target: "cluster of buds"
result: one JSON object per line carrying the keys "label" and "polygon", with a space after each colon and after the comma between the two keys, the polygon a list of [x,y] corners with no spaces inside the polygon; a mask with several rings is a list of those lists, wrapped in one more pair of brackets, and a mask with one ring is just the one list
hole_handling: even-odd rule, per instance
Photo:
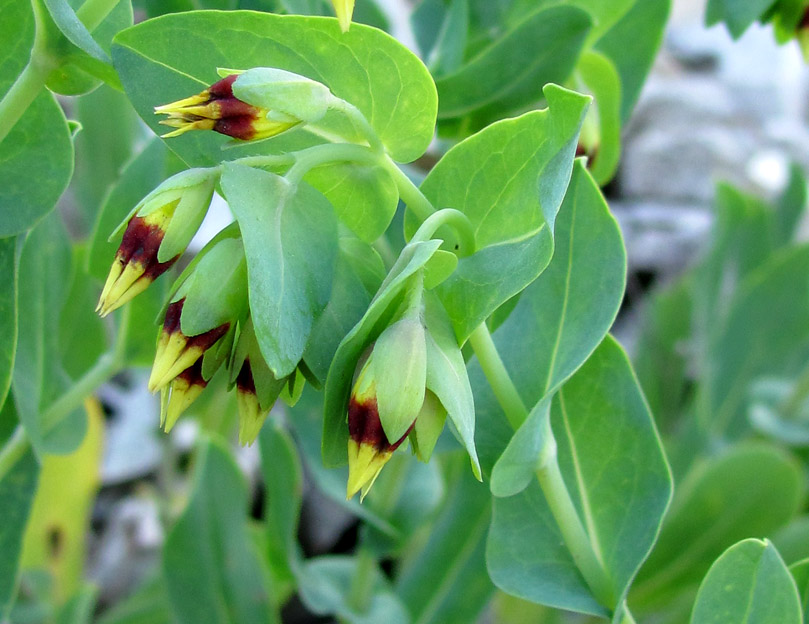
{"label": "cluster of buds", "polygon": [[246,71],[231,73],[198,94],[155,108],[155,114],[168,116],[159,123],[176,129],[162,136],[164,138],[175,137],[192,130],[210,130],[244,141],[254,141],[273,137],[303,123],[317,122],[337,100],[324,85],[294,73],[272,68],[254,68]]}
{"label": "cluster of buds", "polygon": [[217,174],[211,169],[191,169],[169,178],[141,201],[113,235],[125,227],[122,240],[104,286],[96,309],[102,317],[123,305],[142,292],[157,278],[173,265],[188,245],[205,216],[212,197]]}
{"label": "cluster of buds", "polygon": [[408,438],[414,452],[421,461],[428,461],[444,426],[447,412],[435,394],[427,388],[428,363],[425,328],[420,318],[414,316],[401,319],[389,326],[377,339],[366,359],[359,367],[349,400],[347,417],[349,437],[348,444],[349,476],[347,486],[347,498],[351,498],[358,492],[365,497],[394,451]]}

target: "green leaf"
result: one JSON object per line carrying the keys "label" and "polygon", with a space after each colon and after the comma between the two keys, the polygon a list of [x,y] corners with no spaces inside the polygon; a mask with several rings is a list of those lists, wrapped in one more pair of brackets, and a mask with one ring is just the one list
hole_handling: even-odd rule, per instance
{"label": "green leaf", "polygon": [[250,309],[261,351],[275,377],[280,379],[293,371],[302,357],[316,317],[323,311],[329,299],[337,251],[337,224],[330,204],[320,193],[303,183],[294,188],[283,178],[268,172],[229,162],[224,168],[220,184],[242,231],[247,261]]}
{"label": "green leaf", "polygon": [[93,58],[104,63],[111,63],[110,59],[106,53],[93,38],[87,28],[79,19],[67,0],[42,0],[47,8],[54,22],[63,35],[74,45]]}
{"label": "green leaf", "polygon": [[17,316],[17,264],[16,259],[17,239],[11,237],[0,240],[0,275],[6,276],[0,284],[0,335],[5,336],[0,343],[0,408],[4,404],[10,387],[16,352],[18,327]]}
{"label": "green leaf", "polygon": [[427,356],[427,369],[426,386],[437,396],[447,413],[461,442],[470,458],[473,471],[477,479],[481,480],[481,471],[474,440],[475,418],[474,400],[463,356],[445,310],[437,298],[428,293],[425,299],[425,321],[428,331],[426,336]]}
{"label": "green leaf", "polygon": [[705,17],[706,26],[711,26],[720,22],[724,22],[732,37],[737,40],[754,21],[758,20],[777,0],[708,0]]}
{"label": "green leaf", "polygon": [[303,559],[296,539],[303,494],[303,474],[302,467],[294,442],[288,432],[282,430],[275,420],[272,420],[261,429],[259,436],[262,475],[266,490],[266,531],[268,546],[268,556],[271,572],[275,578],[290,581],[293,577],[293,572]]}
{"label": "green leaf", "polygon": [[767,536],[794,517],[803,499],[804,479],[796,461],[776,447],[762,444],[749,444],[731,448],[718,457],[697,464],[678,487],[676,496],[655,548],[635,582],[630,604],[641,604],[646,608],[656,605],[666,605],[674,595],[688,587],[695,588],[715,558],[736,541],[753,535]]}
{"label": "green leaf", "polygon": [[394,181],[384,168],[380,166],[371,167],[348,163],[336,163],[331,165],[314,169],[307,174],[304,179],[323,194],[334,206],[338,218],[361,239],[369,243],[374,242],[385,232],[395,213],[399,202],[399,195]]}
{"label": "green leaf", "polygon": [[387,587],[382,572],[375,568],[368,594],[372,597],[366,610],[362,614],[349,602],[350,590],[357,565],[356,559],[342,556],[325,556],[311,559],[303,566],[299,579],[299,590],[302,601],[310,610],[319,615],[335,614],[342,620],[352,624],[373,624],[383,621],[389,624],[408,624],[409,620],[406,611],[398,599]]}
{"label": "green leaf", "polygon": [[[455,71],[462,65],[467,39],[469,15],[469,0],[451,0],[448,8],[440,0],[428,1],[419,4],[410,18],[422,51],[422,57],[427,59],[427,64],[434,76],[442,76]],[[428,36],[424,29],[432,31]]]}
{"label": "green leaf", "polygon": [[634,5],[595,43],[595,49],[603,53],[613,62],[621,79],[621,121],[626,122],[634,108],[663,38],[664,29],[667,22],[670,8],[670,0],[635,0]]}
{"label": "green leaf", "polygon": [[736,544],[723,553],[712,566],[700,587],[690,624],[801,624],[803,620],[796,587],[782,559],[770,542],[756,539],[747,539]]}
{"label": "green leaf", "polygon": [[159,575],[152,578],[148,578],[131,594],[103,612],[97,620],[97,624],[141,624],[145,622],[152,624],[174,624],[169,604],[164,581]]}
{"label": "green leaf", "polygon": [[706,407],[701,416],[716,434],[737,437],[750,430],[746,409],[750,384],[759,376],[790,378],[805,366],[805,354],[809,344],[809,282],[805,279],[809,256],[809,246],[784,249],[750,274],[740,287],[728,306],[727,319],[710,341],[708,348],[707,370],[711,371],[704,385]]}
{"label": "green leaf", "polygon": [[341,237],[330,299],[326,307],[315,323],[303,359],[319,381],[325,382],[329,367],[340,342],[363,316],[374,294],[384,278],[385,272],[384,266],[378,254],[367,243],[352,237]]}
{"label": "green leaf", "polygon": [[439,78],[436,82],[439,98],[439,115],[442,119],[465,115],[485,107],[487,112],[496,111],[498,116],[541,100],[543,86],[549,83],[562,83],[567,79],[574,66],[591,24],[588,13],[573,7],[559,6],[538,10],[529,16],[510,32],[474,57],[453,73]]}
{"label": "green leaf", "polygon": [[[217,80],[216,67],[249,68],[259,66],[272,66],[304,75],[327,85],[337,97],[348,100],[363,112],[394,159],[403,163],[419,158],[433,138],[437,101],[434,84],[423,64],[407,49],[385,33],[360,24],[354,24],[348,33],[341,33],[337,21],[331,18],[272,15],[238,11],[226,12],[196,12],[172,15],[142,23],[119,34],[113,47],[113,59],[126,90],[139,114],[157,132],[159,128],[152,107],[197,93]],[[225,138],[197,131],[171,141],[171,147],[188,162],[198,165],[215,164],[223,159],[222,146]],[[283,136],[255,147],[240,147],[227,152],[228,159],[251,153],[286,150],[289,144]],[[350,132],[353,128],[335,112],[321,120],[326,126]],[[300,129],[293,132],[297,141],[322,142],[320,137]]]}
{"label": "green leaf", "polygon": [[[69,129],[62,110],[53,96],[43,90],[34,100],[0,145],[0,178],[3,182],[0,194],[0,238],[20,233],[31,227],[52,209],[69,182],[73,168],[73,148]],[[0,23],[0,39],[10,42],[0,60],[0,98],[5,94],[27,63],[33,41],[33,16],[30,3],[16,0],[4,0],[0,5],[3,19]],[[37,175],[45,171],[48,175]]]}
{"label": "green leaf", "polygon": [[[29,448],[10,468],[8,472],[0,476],[0,506],[3,510],[3,521],[0,525],[0,618],[6,619],[16,595],[17,577],[24,533],[36,490],[40,468],[33,453]],[[4,419],[13,412],[13,406],[10,402],[3,409],[1,414]]]}
{"label": "green leaf", "polygon": [[396,580],[396,592],[408,609],[413,624],[467,624],[475,621],[494,591],[485,567],[485,537],[491,514],[490,498],[487,487],[470,478],[466,461],[459,456],[448,474],[448,481],[452,484],[446,501],[440,510],[430,531],[429,538],[424,546],[405,557]]}
{"label": "green leaf", "polygon": [[[579,159],[574,166],[570,185],[556,223],[556,251],[547,269],[522,294],[513,312],[494,333],[494,340],[508,370],[526,404],[531,407],[559,387],[587,358],[601,342],[615,318],[623,296],[626,266],[626,257],[619,229],[594,181]],[[477,362],[470,362],[470,372],[478,414],[478,445],[485,470],[489,470],[505,447],[512,433],[484,378]]]}
{"label": "green leaf", "polygon": [[269,603],[266,578],[250,539],[247,522],[248,492],[242,475],[225,447],[219,441],[207,440],[200,445],[191,498],[184,512],[167,536],[163,556],[164,578],[175,617],[181,622],[218,623],[240,622],[245,624],[280,622],[278,615]]}
{"label": "green leaf", "polygon": [[362,318],[342,340],[336,352],[327,377],[325,390],[322,447],[324,465],[331,467],[345,464],[347,460],[348,431],[346,413],[352,380],[358,360],[367,346],[387,327],[409,277],[424,266],[441,243],[437,240],[409,244],[402,252]]}
{"label": "green leaf", "polygon": [[[421,189],[437,208],[452,207],[464,212],[473,223],[478,252],[461,259],[454,274],[436,288],[454,325],[457,336],[462,341],[499,306],[534,280],[549,263],[552,252],[554,222],[569,182],[578,133],[590,98],[549,84],[544,90],[550,108],[528,113],[518,118],[496,123],[452,148],[433,169],[421,185]],[[451,249],[454,243],[454,235],[441,229],[438,234]],[[406,230],[414,232],[416,224],[411,214]]]}
{"label": "green leaf", "polygon": [[620,142],[621,120],[620,116],[621,94],[620,78],[614,65],[605,55],[593,50],[581,54],[577,69],[583,81],[596,100],[588,113],[597,119],[598,128],[597,141],[595,145],[595,153],[589,166],[590,172],[598,183],[603,186],[612,178],[616,171],[620,155]]}
{"label": "green leaf", "polygon": [[72,256],[67,233],[58,213],[54,213],[32,230],[23,244],[18,268],[18,345],[12,381],[13,394],[20,419],[33,446],[39,455],[45,452],[69,452],[75,448],[84,436],[85,418],[81,410],[77,410],[59,423],[46,423],[43,417],[44,411],[71,383],[60,361],[59,330],[61,311],[65,304],[70,283]]}
{"label": "green leaf", "polygon": [[803,618],[802,622],[806,622],[809,617],[809,559],[805,559],[789,566],[789,571],[792,576],[799,594],[802,610]]}
{"label": "green leaf", "polygon": [[76,194],[76,202],[83,218],[82,233],[91,230],[111,186],[118,181],[123,169],[132,156],[139,121],[125,95],[106,86],[102,87],[76,100],[75,116],[82,125],[82,131],[75,137],[76,165],[70,189]]}
{"label": "green leaf", "polygon": [[775,219],[775,230],[777,242],[784,245],[793,241],[798,225],[807,205],[807,186],[801,165],[793,163],[790,168],[790,176],[786,187],[776,202],[777,213]]}
{"label": "green leaf", "polygon": [[[671,476],[650,414],[625,353],[612,338],[608,336],[577,373],[561,387],[552,406],[551,423],[558,446],[558,459],[563,478],[585,527],[597,557],[604,567],[612,595],[617,603],[653,545],[672,493]],[[494,499],[493,519],[487,546],[487,564],[492,579],[498,587],[511,594],[541,604],[597,615],[605,615],[604,607],[592,596],[563,540],[547,502],[535,481],[518,496]]]}

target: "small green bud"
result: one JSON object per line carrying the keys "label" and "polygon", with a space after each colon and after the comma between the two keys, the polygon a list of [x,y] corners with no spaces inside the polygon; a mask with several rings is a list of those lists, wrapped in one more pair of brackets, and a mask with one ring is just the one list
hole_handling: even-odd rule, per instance
{"label": "small green bud", "polygon": [[444,428],[447,415],[447,411],[434,393],[428,390],[425,395],[424,403],[415,422],[414,427],[409,436],[414,452],[418,458],[425,463],[429,461],[439,437]]}
{"label": "small green bud", "polygon": [[252,105],[268,111],[268,118],[279,121],[294,119],[309,123],[318,122],[333,105],[336,100],[327,87],[321,83],[298,74],[275,68],[258,67],[250,69],[239,75],[233,84],[233,92],[236,97]]}

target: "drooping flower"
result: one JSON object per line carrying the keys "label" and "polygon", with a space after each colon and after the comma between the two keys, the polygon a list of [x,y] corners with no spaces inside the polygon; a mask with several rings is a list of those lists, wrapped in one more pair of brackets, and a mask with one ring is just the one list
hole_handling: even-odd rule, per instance
{"label": "drooping flower", "polygon": [[302,120],[284,115],[276,115],[272,118],[272,111],[240,100],[233,93],[233,84],[240,75],[232,73],[196,95],[154,108],[156,114],[168,115],[158,123],[177,129],[161,136],[167,138],[178,136],[192,130],[210,130],[244,141],[264,139],[277,135],[299,124]]}
{"label": "drooping flower", "polygon": [[123,305],[142,292],[158,277],[171,267],[185,249],[204,218],[211,200],[216,179],[215,173],[208,169],[191,169],[168,179],[143,199],[119,228],[125,226],[123,237],[104,286],[96,309],[102,317]]}
{"label": "drooping flower", "polygon": [[202,371],[202,357],[192,365],[184,370],[169,383],[168,387],[164,387],[161,391],[167,393],[165,400],[161,402],[161,425],[167,433],[171,430],[179,418],[200,395],[208,385],[208,381],[204,379]]}

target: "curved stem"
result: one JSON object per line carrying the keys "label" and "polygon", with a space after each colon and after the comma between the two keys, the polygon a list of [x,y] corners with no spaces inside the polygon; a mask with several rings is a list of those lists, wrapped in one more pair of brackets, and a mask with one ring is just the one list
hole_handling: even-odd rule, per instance
{"label": "curved stem", "polygon": [[[611,609],[616,608],[616,598],[613,594],[607,574],[597,556],[565,483],[559,467],[552,430],[548,426],[548,431],[544,438],[544,447],[538,455],[545,457],[542,465],[536,472],[536,476],[566,545],[580,572],[593,594],[600,603]],[[482,322],[469,337],[469,342],[494,393],[510,424],[515,431],[521,426],[528,416],[528,411],[500,356],[486,324]]]}
{"label": "curved stem", "polygon": [[367,147],[348,143],[329,143],[311,147],[294,153],[294,163],[284,176],[293,184],[297,184],[307,172],[321,165],[344,161],[373,165],[377,163],[379,157]]}
{"label": "curved stem", "polygon": [[414,213],[419,220],[423,222],[432,214],[437,210],[421,191],[399,167],[394,161],[387,156],[380,163],[393,178],[396,184],[401,199]]}
{"label": "curved stem", "polygon": [[363,136],[367,140],[370,147],[377,154],[384,154],[384,146],[375,131],[362,112],[352,104],[339,98],[335,98],[332,108],[341,112],[351,120],[355,127]]}
{"label": "curved stem", "polygon": [[30,447],[30,443],[21,424],[18,424],[12,435],[7,441],[0,451],[0,482],[10,472],[19,460],[23,457]]}
{"label": "curved stem", "polygon": [[410,242],[426,241],[432,238],[436,231],[441,227],[445,225],[452,227],[458,235],[460,247],[458,255],[463,258],[475,252],[475,237],[473,227],[467,216],[458,210],[447,208],[434,213],[425,220],[414,235]]}
{"label": "curved stem", "polygon": [[475,329],[469,337],[469,342],[478,358],[485,376],[494,393],[497,400],[504,412],[507,419],[515,431],[520,427],[527,417],[528,411],[513,382],[498,352],[488,328],[484,322]]}
{"label": "curved stem", "polygon": [[0,142],[2,142],[19,120],[43,88],[47,77],[50,72],[50,68],[44,64],[40,63],[33,54],[30,60],[16,80],[0,101]]}

